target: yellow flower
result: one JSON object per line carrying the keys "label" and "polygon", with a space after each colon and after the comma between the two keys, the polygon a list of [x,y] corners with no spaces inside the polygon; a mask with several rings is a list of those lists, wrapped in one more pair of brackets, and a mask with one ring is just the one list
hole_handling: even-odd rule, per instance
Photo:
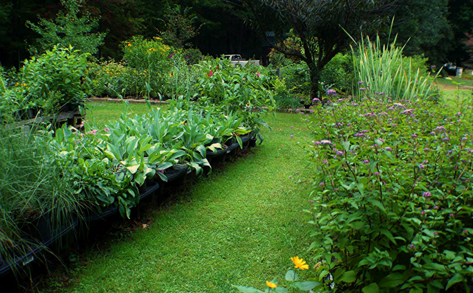
{"label": "yellow flower", "polygon": [[270,288],[276,288],[277,286],[277,285],[271,282],[267,281],[266,282],[267,286]]}
{"label": "yellow flower", "polygon": [[295,265],[295,268],[298,268],[302,270],[307,269],[309,269],[309,265],[307,264],[306,263],[303,259],[297,256],[295,257],[291,257],[291,259]]}

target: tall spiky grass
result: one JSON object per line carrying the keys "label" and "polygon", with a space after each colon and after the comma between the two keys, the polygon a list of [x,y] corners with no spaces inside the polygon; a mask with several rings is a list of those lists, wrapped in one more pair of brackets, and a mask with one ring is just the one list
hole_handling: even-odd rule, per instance
{"label": "tall spiky grass", "polygon": [[351,47],[353,58],[356,79],[359,83],[355,90],[356,96],[361,97],[366,93],[379,96],[379,98],[397,100],[414,100],[431,97],[435,92],[432,86],[433,79],[423,74],[424,70],[414,67],[412,58],[403,56],[402,53],[405,46],[401,47],[395,45],[397,37],[389,45],[382,45],[378,35],[375,42],[372,42],[369,37],[363,38],[356,45]]}
{"label": "tall spiky grass", "polygon": [[[39,217],[45,217],[52,234],[59,233],[63,227],[70,225],[75,221],[76,213],[81,208],[81,203],[73,192],[70,180],[64,177],[61,170],[48,163],[50,152],[49,148],[37,134],[35,130],[26,131],[18,128],[6,127],[0,124],[0,257],[9,263],[16,257],[23,255],[32,250],[32,246],[42,246],[40,242],[29,234],[37,229],[34,225]],[[14,272],[19,268],[14,267]]]}

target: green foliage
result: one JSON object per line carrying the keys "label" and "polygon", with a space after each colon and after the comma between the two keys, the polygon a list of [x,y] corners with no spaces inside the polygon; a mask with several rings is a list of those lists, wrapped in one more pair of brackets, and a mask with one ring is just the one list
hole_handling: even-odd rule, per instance
{"label": "green foliage", "polygon": [[48,50],[43,54],[25,61],[24,65],[20,70],[21,83],[26,87],[27,96],[25,98],[29,107],[39,107],[47,114],[59,112],[66,104],[75,105],[83,104],[89,88],[90,82],[87,77],[87,54],[79,54],[79,52],[71,47],[67,48],[61,48],[55,45],[52,50]]}
{"label": "green foliage", "polygon": [[36,40],[39,44],[42,52],[53,49],[58,44],[66,48],[71,46],[83,53],[87,53],[94,55],[98,53],[98,48],[102,45],[106,34],[104,33],[92,33],[93,30],[99,26],[99,18],[92,18],[87,11],[83,16],[79,17],[80,8],[83,0],[61,0],[62,5],[66,8],[66,13],[60,11],[55,20],[49,20],[41,18],[37,25],[27,20],[27,25],[42,37]]}
{"label": "green foliage", "polygon": [[354,70],[353,66],[352,57],[350,54],[346,54],[338,53],[323,69],[320,74],[320,78],[321,82],[326,86],[335,90],[338,92],[351,93],[352,87],[355,82],[354,79]]}
{"label": "green foliage", "polygon": [[312,182],[311,195],[314,203],[311,209],[314,241],[311,246],[318,264],[318,281],[324,283],[325,289],[334,292],[398,292],[402,290],[440,292],[458,283],[464,285],[473,275],[471,264],[473,256],[471,215],[473,146],[471,140],[471,126],[472,112],[471,101],[460,103],[452,107],[425,101],[395,103],[378,100],[369,95],[360,102],[346,100],[329,107],[317,109],[317,118],[310,123],[316,142],[312,145],[309,158],[317,168]]}
{"label": "green foliage", "polygon": [[[3,127],[0,132],[0,258],[9,262],[20,255],[30,252],[35,247],[41,247],[41,241],[47,239],[40,239],[37,234],[35,224],[41,218],[47,219],[48,228],[55,233],[72,224],[76,218],[76,214],[81,208],[81,203],[72,191],[72,187],[61,170],[47,163],[48,147],[43,141],[31,133],[21,129],[7,129]],[[15,273],[23,267],[11,267]]]}
{"label": "green foliage", "polygon": [[436,93],[432,88],[432,80],[425,75],[426,71],[425,63],[426,59],[419,58],[403,57],[402,53],[403,48],[396,47],[396,38],[389,46],[381,45],[379,36],[377,36],[376,42],[372,42],[368,37],[357,44],[357,47],[352,47],[353,59],[353,65],[355,72],[355,78],[359,85],[356,90],[356,96],[361,97],[363,92],[367,91],[371,94],[377,94],[393,100],[414,100],[420,98],[428,98]]}
{"label": "green foliage", "polygon": [[173,7],[174,8],[169,7],[166,11],[166,15],[163,21],[165,24],[165,29],[160,35],[165,43],[171,46],[182,48],[190,46],[190,44],[185,42],[197,35],[198,29],[195,28],[194,25],[197,19],[196,15],[190,13],[192,7],[181,8],[180,4]]}
{"label": "green foliage", "polygon": [[[331,1],[329,5],[322,1],[280,0],[272,0],[250,1],[244,1],[253,15],[247,20],[264,36],[271,47],[286,55],[306,63],[310,74],[310,98],[317,98],[320,90],[320,76],[321,72],[334,56],[348,46],[349,40],[347,33],[358,36],[363,32],[369,34],[372,30],[376,31],[384,24],[391,1]],[[284,43],[276,44],[267,38],[265,34],[268,30],[276,33],[276,39],[284,39],[287,32],[291,30],[298,38],[299,42],[293,43],[297,46],[288,46]]]}
{"label": "green foliage", "polygon": [[398,42],[406,45],[403,51],[406,56],[424,55],[429,59],[429,63],[439,65],[445,63],[447,53],[453,48],[455,41],[452,32],[452,24],[448,20],[453,16],[448,6],[451,1],[441,0],[419,0],[414,2],[407,0],[400,0],[394,6],[394,23],[392,31],[394,35],[398,35]]}

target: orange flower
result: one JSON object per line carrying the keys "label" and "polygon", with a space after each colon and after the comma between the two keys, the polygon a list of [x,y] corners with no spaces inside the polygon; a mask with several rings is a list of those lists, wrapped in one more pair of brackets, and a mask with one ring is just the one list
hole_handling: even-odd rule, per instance
{"label": "orange flower", "polygon": [[266,282],[267,286],[270,288],[276,288],[277,286],[277,285],[271,282],[267,281]]}
{"label": "orange flower", "polygon": [[295,257],[291,257],[291,259],[295,265],[295,268],[298,268],[302,270],[307,269],[309,269],[309,265],[307,264],[306,263],[303,259],[297,256]]}

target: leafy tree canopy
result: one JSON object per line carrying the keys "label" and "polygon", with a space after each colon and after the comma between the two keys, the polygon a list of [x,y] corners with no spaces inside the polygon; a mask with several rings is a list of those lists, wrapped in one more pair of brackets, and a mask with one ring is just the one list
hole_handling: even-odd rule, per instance
{"label": "leafy tree canopy", "polygon": [[55,20],[48,20],[41,17],[38,25],[27,20],[27,25],[42,37],[36,40],[40,46],[40,51],[44,51],[52,49],[55,45],[59,44],[64,47],[72,46],[83,53],[89,53],[93,55],[98,53],[98,47],[103,44],[106,33],[92,33],[92,30],[98,27],[99,18],[91,18],[90,13],[87,12],[79,18],[79,14],[82,0],[61,0],[62,5],[66,8],[66,13],[59,11]]}
{"label": "leafy tree canopy", "polygon": [[[242,16],[247,16],[247,22],[260,32],[270,46],[287,56],[293,56],[306,63],[309,66],[312,86],[311,93],[312,97],[319,97],[319,75],[326,64],[338,53],[345,49],[351,41],[349,35],[357,39],[364,33],[376,32],[386,24],[389,18],[389,13],[393,1],[338,0],[312,0],[308,1],[298,0],[246,0],[242,1],[252,13]],[[292,48],[285,48],[283,43],[278,44],[269,38],[266,32],[275,32],[276,39],[283,40],[284,34],[291,30],[300,38],[301,45],[299,51]]]}

